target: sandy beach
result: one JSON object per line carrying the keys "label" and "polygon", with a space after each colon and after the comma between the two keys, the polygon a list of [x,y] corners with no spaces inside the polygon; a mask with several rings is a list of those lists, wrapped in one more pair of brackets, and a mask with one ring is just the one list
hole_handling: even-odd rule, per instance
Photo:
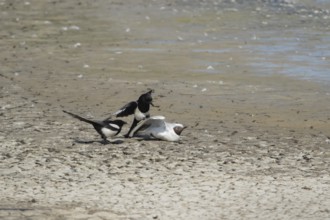
{"label": "sandy beach", "polygon": [[[308,16],[309,8],[292,7],[288,1],[276,6],[259,1],[243,4],[224,1],[125,1],[50,1],[33,0],[29,1],[1,1],[0,43],[2,50],[0,80],[0,219],[222,219],[330,219],[330,127],[330,88],[328,83],[280,73],[285,67],[300,63],[283,57],[291,54],[275,53],[272,57],[279,65],[271,72],[264,66],[251,65],[250,63],[270,58],[256,54],[253,48],[261,48],[274,32],[283,38],[299,38],[298,44],[305,48],[315,48],[330,31],[330,19],[326,19],[328,11],[312,8],[313,16]],[[99,137],[92,127],[66,115],[61,110],[67,110],[88,118],[101,119],[109,116],[129,101],[135,100],[149,89],[154,89],[154,104],[158,106],[151,109],[151,115],[164,115],[168,121],[181,123],[187,126],[179,143],[122,138],[129,126],[108,145],[101,145]],[[325,68],[330,57],[323,55],[319,65]],[[122,118],[130,124],[133,117]]]}

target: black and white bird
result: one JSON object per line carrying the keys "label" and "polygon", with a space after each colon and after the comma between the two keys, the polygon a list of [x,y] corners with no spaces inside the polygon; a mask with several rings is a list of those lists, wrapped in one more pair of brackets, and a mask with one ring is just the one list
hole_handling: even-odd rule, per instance
{"label": "black and white bird", "polygon": [[124,117],[135,114],[134,115],[134,120],[128,132],[125,136],[126,138],[128,137],[132,137],[132,136],[131,132],[138,123],[139,122],[145,119],[150,117],[150,112],[149,114],[150,106],[150,105],[154,106],[152,102],[153,101],[152,96],[152,94],[153,90],[151,90],[146,93],[142,94],[137,101],[134,101],[130,102],[121,108],[121,109],[113,114],[117,117]]}
{"label": "black and white bird", "polygon": [[106,144],[110,143],[107,139],[107,137],[111,137],[115,136],[120,133],[121,130],[124,124],[126,124],[126,122],[121,120],[111,120],[108,118],[101,121],[87,119],[75,114],[71,113],[67,111],[63,110],[63,112],[64,112],[75,118],[80,120],[81,121],[91,124],[103,140],[102,144]]}
{"label": "black and white bird", "polygon": [[154,116],[152,117],[140,122],[135,128],[132,132],[133,136],[138,137],[159,139],[160,140],[175,142],[180,140],[180,136],[182,132],[182,131],[187,127],[183,125],[178,123],[170,123],[165,121],[165,117],[163,116]]}

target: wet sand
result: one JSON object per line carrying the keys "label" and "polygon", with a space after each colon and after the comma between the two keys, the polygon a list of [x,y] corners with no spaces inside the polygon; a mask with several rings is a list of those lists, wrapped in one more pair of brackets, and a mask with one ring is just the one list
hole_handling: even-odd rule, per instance
{"label": "wet sand", "polygon": [[[294,30],[301,27],[307,33],[328,33],[330,28],[326,12],[321,10],[311,16],[302,7],[291,11],[287,3],[278,8],[255,1],[245,5],[230,3],[202,4],[197,1],[184,2],[160,1],[99,1],[95,2],[65,1],[36,1],[22,1],[1,2],[0,44],[3,51],[0,55],[2,65],[0,75],[0,115],[1,119],[0,142],[0,218],[9,219],[326,219],[330,217],[329,134],[330,91],[327,84],[285,75],[276,72],[264,73],[265,69],[250,65],[252,61],[261,58],[250,49],[264,43],[255,39],[271,30],[285,38],[295,36]],[[112,140],[115,144],[103,145],[93,128],[65,115],[62,109],[95,119],[105,118],[129,101],[134,100],[149,88],[155,89],[154,103],[160,107],[151,109],[151,115],[164,115],[170,121],[182,123],[188,126],[179,143],[118,138]],[[305,44],[309,48],[320,42],[322,38],[314,37]],[[278,61],[291,66],[290,61],[281,59],[284,54],[277,54]],[[132,117],[123,119],[130,124]]]}

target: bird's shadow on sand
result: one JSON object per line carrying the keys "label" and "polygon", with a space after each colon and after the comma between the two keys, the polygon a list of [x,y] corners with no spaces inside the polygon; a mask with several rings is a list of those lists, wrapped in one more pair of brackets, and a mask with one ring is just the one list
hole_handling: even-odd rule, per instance
{"label": "bird's shadow on sand", "polygon": [[136,137],[132,138],[139,142],[160,142],[169,143],[180,144],[184,144],[184,142],[182,140],[174,142],[162,140],[151,137]]}
{"label": "bird's shadow on sand", "polygon": [[[73,142],[77,144],[91,144],[96,143],[104,145],[113,144],[122,144],[126,141],[120,140],[109,141],[99,140],[83,140],[76,138],[72,140],[74,141]],[[166,141],[158,139],[145,137],[133,137],[128,139],[133,140],[140,142],[144,142],[142,141],[149,142],[166,142]],[[184,142],[182,140],[173,143],[179,144],[183,144]]]}
{"label": "bird's shadow on sand", "polygon": [[107,141],[101,140],[102,141],[98,140],[83,140],[76,138],[77,139],[73,139],[74,143],[81,144],[89,144],[98,143],[103,145],[112,144],[121,144],[125,142],[122,140]]}

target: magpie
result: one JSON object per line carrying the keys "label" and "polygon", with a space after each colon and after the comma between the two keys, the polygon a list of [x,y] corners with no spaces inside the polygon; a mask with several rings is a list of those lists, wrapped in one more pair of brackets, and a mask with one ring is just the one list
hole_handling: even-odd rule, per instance
{"label": "magpie", "polygon": [[135,128],[132,132],[134,137],[152,138],[161,140],[174,142],[175,141],[179,141],[181,133],[186,127],[181,124],[177,123],[170,123],[165,121],[165,117],[161,116],[155,116],[140,122]]}
{"label": "magpie", "polygon": [[62,111],[65,113],[66,113],[75,118],[90,124],[93,125],[94,128],[101,137],[103,140],[102,144],[106,144],[110,143],[107,139],[107,137],[111,137],[115,136],[120,133],[121,130],[124,124],[126,124],[126,122],[121,120],[111,120],[108,118],[104,119],[103,121],[91,120],[87,119],[77,115],[64,110]]}
{"label": "magpie", "polygon": [[113,114],[117,117],[124,117],[135,114],[134,115],[134,119],[132,124],[127,134],[123,135],[127,138],[132,136],[131,132],[138,123],[139,122],[145,119],[150,117],[149,108],[150,110],[150,105],[154,106],[152,102],[152,94],[153,90],[151,90],[141,95],[140,96],[137,101],[132,101],[125,105],[116,112]]}

